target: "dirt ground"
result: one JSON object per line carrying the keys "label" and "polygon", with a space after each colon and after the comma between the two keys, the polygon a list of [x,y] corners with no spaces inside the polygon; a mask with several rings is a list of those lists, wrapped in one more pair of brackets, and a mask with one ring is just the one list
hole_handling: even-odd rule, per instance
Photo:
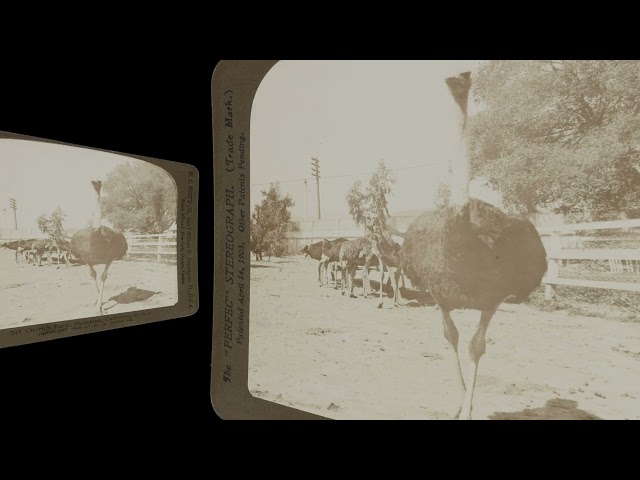
{"label": "dirt ground", "polygon": [[[317,282],[317,261],[298,256],[253,262],[251,270],[251,294],[249,388],[254,396],[334,419],[450,419],[455,414],[463,397],[456,380],[455,356],[444,337],[440,312],[432,306],[410,301],[406,307],[394,308],[386,295],[384,309],[377,309],[378,299],[363,299],[357,283],[355,292],[360,298],[352,299],[331,288],[319,288]],[[492,320],[487,336],[487,350],[480,363],[472,415],[473,419],[640,419],[640,323],[569,315],[565,312],[543,312],[526,305],[503,304]],[[465,362],[468,342],[474,333],[480,313],[472,310],[451,313],[460,332],[460,349]]]}
{"label": "dirt ground", "polygon": [[[96,295],[95,284],[86,265],[73,264],[66,268],[63,263],[57,268],[54,255],[54,264],[50,266],[44,259],[41,266],[15,262],[15,252],[0,247],[0,328],[6,328],[96,316],[96,309],[93,305]],[[127,312],[174,305],[178,301],[176,266],[171,264],[148,261],[130,261],[120,260],[114,262],[109,269],[103,297],[105,311],[110,314]]]}

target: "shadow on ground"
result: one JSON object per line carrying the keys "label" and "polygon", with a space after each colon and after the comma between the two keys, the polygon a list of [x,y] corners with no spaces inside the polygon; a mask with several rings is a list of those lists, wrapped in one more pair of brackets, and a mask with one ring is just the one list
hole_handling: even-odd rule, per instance
{"label": "shadow on ground", "polygon": [[492,420],[602,420],[601,418],[586,411],[577,408],[578,404],[577,401],[559,398],[548,400],[545,406],[532,409],[525,409],[521,411],[513,412],[496,412],[488,417]]}
{"label": "shadow on ground", "polygon": [[[429,292],[422,292],[417,290],[402,288],[401,286],[400,291],[403,306],[410,307],[433,306],[437,304]],[[354,279],[354,293],[357,297],[362,295],[363,280],[359,278]],[[383,293],[386,298],[393,298],[393,290],[390,283],[388,281],[384,284]],[[379,294],[380,283],[375,280],[370,280],[370,284],[372,289],[372,296],[378,296]],[[355,289],[361,289],[357,292]]]}
{"label": "shadow on ground", "polygon": [[125,291],[108,299],[111,301],[114,301],[118,304],[129,304],[144,301],[161,292],[155,292],[134,287],[130,287]]}

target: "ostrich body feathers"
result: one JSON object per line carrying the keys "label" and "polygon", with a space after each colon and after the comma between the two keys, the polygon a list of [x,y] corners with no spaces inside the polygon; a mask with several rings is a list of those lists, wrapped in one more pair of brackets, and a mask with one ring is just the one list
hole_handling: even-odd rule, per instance
{"label": "ostrich body feathers", "polygon": [[414,285],[422,289],[428,289],[439,304],[446,309],[465,308],[488,310],[512,295],[518,301],[523,301],[539,286],[547,268],[546,253],[538,233],[532,223],[528,219],[507,215],[488,203],[472,198],[464,207],[449,207],[436,211],[426,212],[415,220],[406,233],[401,253],[403,266],[408,277]]}
{"label": "ostrich body feathers", "polygon": [[70,244],[70,250],[73,255],[90,265],[106,264],[118,259],[124,257],[128,249],[128,245],[124,236],[107,227],[102,226],[98,228],[89,228],[79,231],[73,235]]}

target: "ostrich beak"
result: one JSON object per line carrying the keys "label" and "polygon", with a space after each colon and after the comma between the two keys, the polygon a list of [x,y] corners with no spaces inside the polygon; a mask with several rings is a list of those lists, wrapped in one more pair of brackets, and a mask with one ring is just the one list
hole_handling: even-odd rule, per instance
{"label": "ostrich beak", "polygon": [[465,72],[455,76],[444,79],[450,91],[456,102],[466,115],[468,99],[468,94],[471,87],[471,72]]}

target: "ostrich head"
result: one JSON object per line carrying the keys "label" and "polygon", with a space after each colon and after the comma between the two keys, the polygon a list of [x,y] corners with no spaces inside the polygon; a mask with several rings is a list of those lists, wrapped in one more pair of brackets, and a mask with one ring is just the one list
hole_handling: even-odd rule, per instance
{"label": "ostrich head", "polygon": [[467,204],[469,200],[470,166],[470,159],[467,144],[467,115],[468,99],[471,86],[471,72],[465,72],[456,76],[447,78],[445,81],[456,105],[459,118],[460,139],[454,148],[457,150],[452,159],[451,168],[451,190],[450,205],[454,207],[461,207]]}
{"label": "ostrich head", "polygon": [[102,216],[101,195],[102,181],[91,181],[93,187],[96,193],[95,202],[95,207],[93,221],[93,228],[100,228],[101,226]]}

